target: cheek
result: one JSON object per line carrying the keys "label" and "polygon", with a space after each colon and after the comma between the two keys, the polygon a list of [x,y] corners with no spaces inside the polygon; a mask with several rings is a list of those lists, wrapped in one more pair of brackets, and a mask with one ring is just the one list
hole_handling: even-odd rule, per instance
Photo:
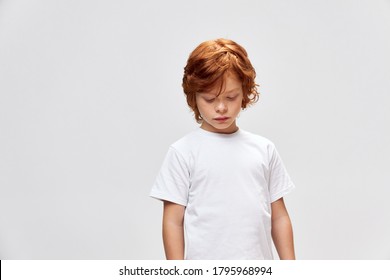
{"label": "cheek", "polygon": [[202,109],[202,105],[200,101],[199,102],[198,98],[196,98],[195,101],[196,106],[200,112]]}
{"label": "cheek", "polygon": [[242,107],[243,105],[243,99],[242,98],[236,101],[238,102],[235,104],[236,108],[238,108],[239,111]]}
{"label": "cheek", "polygon": [[197,102],[197,107],[200,113],[203,114],[204,114],[208,111],[207,107],[208,106],[203,103],[204,102],[199,101],[201,102]]}

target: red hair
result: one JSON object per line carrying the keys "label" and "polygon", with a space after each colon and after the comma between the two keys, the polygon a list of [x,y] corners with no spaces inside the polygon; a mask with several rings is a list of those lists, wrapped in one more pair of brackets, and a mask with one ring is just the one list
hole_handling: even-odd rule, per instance
{"label": "red hair", "polygon": [[184,71],[182,86],[187,99],[188,104],[194,112],[195,118],[198,123],[202,121],[196,102],[196,93],[207,91],[218,85],[220,86],[220,93],[221,93],[226,75],[233,72],[242,83],[243,95],[242,108],[244,109],[249,105],[254,103],[258,100],[259,96],[257,89],[258,85],[255,82],[256,73],[248,57],[246,50],[234,41],[226,39],[217,39],[203,42],[193,50],[188,59]]}

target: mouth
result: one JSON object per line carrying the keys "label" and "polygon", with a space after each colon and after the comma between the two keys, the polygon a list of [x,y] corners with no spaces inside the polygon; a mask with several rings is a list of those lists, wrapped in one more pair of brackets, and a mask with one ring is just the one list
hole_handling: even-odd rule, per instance
{"label": "mouth", "polygon": [[213,119],[219,122],[222,122],[227,120],[230,118],[228,117],[216,117],[218,118],[215,118]]}

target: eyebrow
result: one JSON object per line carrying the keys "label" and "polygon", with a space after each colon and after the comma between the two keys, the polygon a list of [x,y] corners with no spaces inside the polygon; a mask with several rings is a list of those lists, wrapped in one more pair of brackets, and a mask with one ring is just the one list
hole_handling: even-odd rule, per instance
{"label": "eyebrow", "polygon": [[[227,91],[226,91],[222,93],[228,94],[233,92],[238,91],[241,89],[239,88],[235,88],[231,89]],[[205,95],[217,95],[213,92],[201,92],[198,94]]]}
{"label": "eyebrow", "polygon": [[235,91],[239,91],[241,89],[239,88],[233,88],[233,89],[223,92],[226,93],[230,93]]}

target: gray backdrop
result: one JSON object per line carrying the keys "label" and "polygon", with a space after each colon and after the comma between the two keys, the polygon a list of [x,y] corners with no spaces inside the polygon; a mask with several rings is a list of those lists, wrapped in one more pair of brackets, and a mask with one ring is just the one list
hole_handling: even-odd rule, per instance
{"label": "gray backdrop", "polygon": [[202,41],[222,37],[230,38],[245,46],[257,71],[262,96],[260,102],[242,113],[238,123],[241,128],[267,137],[275,143],[298,189],[285,198],[294,226],[296,252],[298,259],[390,259],[390,207],[389,200],[390,132],[390,2],[384,0],[280,1],[129,1],[121,0],[99,1],[1,0],[0,5],[0,259],[164,259],[161,234],[162,203],[147,197],[169,145],[197,126],[186,104],[181,87],[182,71],[189,53]]}

